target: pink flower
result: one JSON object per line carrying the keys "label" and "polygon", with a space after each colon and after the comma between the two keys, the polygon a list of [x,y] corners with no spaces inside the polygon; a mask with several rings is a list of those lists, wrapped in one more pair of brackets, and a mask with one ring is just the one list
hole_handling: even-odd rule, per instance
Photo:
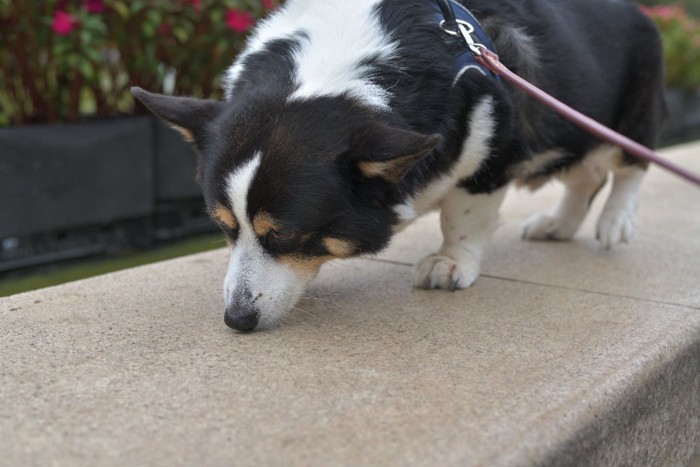
{"label": "pink flower", "polygon": [[172,28],[170,24],[166,22],[159,24],[158,30],[159,34],[163,35],[164,36],[169,36],[172,30]]}
{"label": "pink flower", "polygon": [[254,19],[251,13],[243,10],[232,9],[227,12],[226,19],[226,25],[231,29],[237,32],[242,33],[246,32],[251,28],[254,23]]}
{"label": "pink flower", "polygon": [[76,28],[78,24],[71,15],[63,11],[56,11],[51,26],[54,33],[61,36],[65,36],[69,34]]}
{"label": "pink flower", "polygon": [[104,0],[87,0],[86,6],[87,12],[95,14],[99,14],[104,12],[105,8],[103,1]]}
{"label": "pink flower", "polygon": [[674,5],[658,5],[650,7],[640,6],[640,7],[644,13],[653,18],[657,18],[663,20],[670,20],[674,19],[683,20],[687,17],[687,13],[683,7]]}
{"label": "pink flower", "polygon": [[276,6],[275,1],[273,0],[262,0],[262,5],[264,9],[271,10],[275,8]]}

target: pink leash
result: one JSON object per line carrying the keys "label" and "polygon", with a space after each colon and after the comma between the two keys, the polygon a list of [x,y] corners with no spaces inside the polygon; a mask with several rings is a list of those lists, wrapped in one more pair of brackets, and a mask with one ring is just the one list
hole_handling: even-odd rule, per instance
{"label": "pink leash", "polygon": [[663,158],[659,154],[577,111],[548,94],[517,75],[500,62],[499,57],[481,44],[472,44],[471,50],[475,60],[488,69],[497,74],[535,99],[539,101],[575,124],[601,139],[620,147],[628,153],[646,161],[654,163],[679,176],[695,184],[700,185],[700,176],[686,169]]}

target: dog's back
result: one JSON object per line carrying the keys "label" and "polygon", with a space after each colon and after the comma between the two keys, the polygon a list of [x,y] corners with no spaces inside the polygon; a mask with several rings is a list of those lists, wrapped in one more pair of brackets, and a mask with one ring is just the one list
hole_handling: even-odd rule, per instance
{"label": "dog's back", "polygon": [[[512,69],[560,100],[602,123],[649,147],[655,147],[666,113],[663,76],[663,47],[656,27],[633,2],[612,0],[507,0],[496,3],[478,0],[462,2],[484,15],[483,24],[493,36],[503,62]],[[595,138],[525,97],[519,90],[511,93],[519,110],[522,140],[537,154],[556,147],[565,149],[568,156],[521,174],[527,180],[536,181],[539,176],[553,174],[580,158],[598,144]],[[637,163],[628,157],[626,162]]]}

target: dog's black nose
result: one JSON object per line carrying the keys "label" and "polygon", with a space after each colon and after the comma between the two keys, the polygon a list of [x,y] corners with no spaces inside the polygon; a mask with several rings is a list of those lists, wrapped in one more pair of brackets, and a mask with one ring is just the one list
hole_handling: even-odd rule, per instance
{"label": "dog's black nose", "polygon": [[246,332],[254,330],[259,321],[259,313],[255,312],[246,314],[240,314],[226,310],[224,317],[225,324],[231,328],[236,330]]}

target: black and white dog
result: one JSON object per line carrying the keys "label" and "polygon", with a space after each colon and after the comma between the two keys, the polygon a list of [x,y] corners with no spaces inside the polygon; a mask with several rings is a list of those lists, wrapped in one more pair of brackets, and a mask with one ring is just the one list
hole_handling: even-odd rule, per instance
{"label": "black and white dog", "polygon": [[[290,310],[326,260],[380,252],[393,234],[423,214],[440,208],[444,241],[439,251],[424,258],[416,267],[415,287],[459,290],[469,287],[479,275],[483,249],[496,224],[499,209],[510,181],[535,189],[554,176],[567,187],[562,201],[552,213],[534,217],[523,228],[524,239],[569,239],[576,233],[593,198],[612,172],[612,191],[597,224],[597,235],[604,249],[633,238],[638,192],[646,167],[618,149],[601,142],[478,67],[469,65],[456,71],[455,62],[464,52],[462,44],[441,29],[434,0],[288,0],[283,7],[256,28],[247,46],[225,75],[226,101],[171,97],[132,90],[137,98],[196,145],[202,157],[199,176],[209,210],[233,246],[224,286],[227,325],[245,331],[270,325]],[[504,65],[573,107],[645,145],[655,146],[665,112],[661,40],[654,25],[628,0],[462,0],[492,40]]]}

